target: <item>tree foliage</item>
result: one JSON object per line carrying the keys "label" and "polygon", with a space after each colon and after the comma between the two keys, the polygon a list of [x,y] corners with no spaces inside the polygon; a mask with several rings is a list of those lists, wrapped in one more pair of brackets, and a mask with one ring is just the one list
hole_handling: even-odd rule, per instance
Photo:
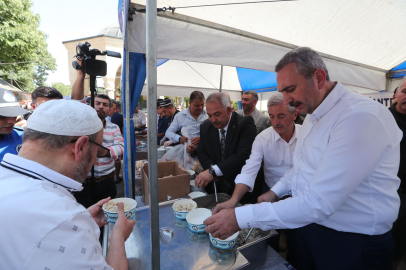
{"label": "tree foliage", "polygon": [[52,83],[51,87],[52,87],[56,89],[60,92],[61,92],[63,96],[69,96],[71,93],[71,86],[63,84],[64,83],[58,82],[54,82],[56,83]]}
{"label": "tree foliage", "polygon": [[[56,71],[56,61],[47,50],[47,43],[46,41],[47,35],[38,29],[40,20],[40,16],[33,13],[30,9],[32,4],[30,0],[0,0],[0,74],[3,80],[10,80],[10,73],[14,73],[14,80],[22,82],[24,90],[31,91],[38,86],[44,85],[49,71]],[[1,64],[3,63],[16,63],[14,64]]]}

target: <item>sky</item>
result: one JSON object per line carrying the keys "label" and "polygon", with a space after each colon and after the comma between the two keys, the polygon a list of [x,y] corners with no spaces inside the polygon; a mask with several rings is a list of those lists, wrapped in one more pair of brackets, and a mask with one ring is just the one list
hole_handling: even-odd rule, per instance
{"label": "sky", "polygon": [[57,66],[57,70],[53,73],[49,73],[47,84],[55,82],[61,82],[65,84],[70,85],[68,69],[74,59],[68,59],[68,54],[66,49],[62,42],[85,37],[95,36],[104,28],[110,25],[118,22],[118,17],[117,13],[118,7],[118,0],[70,0],[66,1],[44,0],[31,0],[33,4],[31,8],[34,14],[39,14],[41,18],[39,29],[48,35],[47,44],[48,42],[48,50],[56,60]]}

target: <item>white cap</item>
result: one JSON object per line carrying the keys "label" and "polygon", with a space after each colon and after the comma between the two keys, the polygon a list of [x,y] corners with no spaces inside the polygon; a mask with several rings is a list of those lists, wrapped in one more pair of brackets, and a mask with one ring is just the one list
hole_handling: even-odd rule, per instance
{"label": "white cap", "polygon": [[70,100],[65,100],[52,100],[42,103],[32,114],[27,121],[26,127],[30,129],[54,135],[71,136],[84,136],[93,134],[99,132],[103,127],[102,122],[93,108],[78,101]]}

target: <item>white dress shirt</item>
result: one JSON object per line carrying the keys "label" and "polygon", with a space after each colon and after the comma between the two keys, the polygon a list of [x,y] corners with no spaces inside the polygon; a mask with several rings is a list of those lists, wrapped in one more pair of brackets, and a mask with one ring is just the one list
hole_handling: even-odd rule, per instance
{"label": "white dress shirt", "polygon": [[40,164],[15,155],[7,154],[2,161],[0,169],[0,199],[2,207],[1,212],[4,219],[1,225],[0,234],[0,269],[51,270],[58,269],[112,269],[105,261],[99,241],[100,230],[88,211],[82,205],[78,203],[69,191],[79,191],[83,189],[81,184]]}
{"label": "white dress shirt", "polygon": [[[134,113],[133,118],[132,116],[133,123],[134,121],[134,126],[143,125],[147,124],[146,123],[146,119],[145,112],[141,110],[138,110],[138,113]],[[157,119],[159,119],[159,117],[157,114]]]}
{"label": "white dress shirt", "polygon": [[177,143],[181,137],[180,135],[176,134],[176,132],[181,130],[182,127],[188,127],[188,132],[189,140],[196,137],[200,137],[200,126],[208,117],[205,108],[199,116],[197,120],[190,114],[190,107],[180,112],[175,115],[174,119],[169,127],[166,131],[165,135],[171,142]]}
{"label": "white dress shirt", "polygon": [[242,228],[253,227],[265,230],[276,228],[296,228],[315,223],[338,231],[374,235],[378,235],[388,232],[397,218],[400,202],[397,192],[400,182],[397,174],[400,158],[400,143],[402,134],[389,110],[378,102],[348,90],[339,82],[312,114],[307,116],[301,129],[294,154],[294,168],[279,181],[272,189],[279,198],[290,193],[293,197],[274,203],[263,203],[235,209],[238,224]]}
{"label": "white dress shirt", "polygon": [[236,177],[235,182],[236,185],[240,183],[246,185],[250,188],[248,192],[252,192],[259,169],[260,169],[262,160],[264,160],[264,169],[265,181],[270,189],[280,180],[280,178],[293,168],[293,155],[296,144],[298,134],[302,126],[295,124],[294,134],[288,143],[283,139],[280,136],[272,127],[266,129],[256,136],[252,149],[250,157],[246,162],[240,174]]}
{"label": "white dress shirt", "polygon": [[[223,175],[220,169],[217,165],[214,165],[212,166],[215,171],[216,175],[219,176],[223,176]],[[225,130],[224,136],[226,139],[227,134],[227,130],[232,116],[232,114],[231,112],[229,120],[227,124],[223,129]],[[218,129],[219,135],[219,139],[221,145],[221,129]]]}

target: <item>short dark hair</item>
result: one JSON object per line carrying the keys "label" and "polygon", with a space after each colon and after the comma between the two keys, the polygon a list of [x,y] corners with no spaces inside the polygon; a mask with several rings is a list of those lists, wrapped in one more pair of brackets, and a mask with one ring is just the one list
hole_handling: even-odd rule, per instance
{"label": "short dark hair", "polygon": [[253,98],[257,101],[258,101],[258,95],[255,91],[251,90],[247,91],[242,92],[242,95],[245,95],[243,94],[247,95],[251,94]]}
{"label": "short dark hair", "polygon": [[203,100],[205,99],[204,94],[200,91],[193,91],[190,95],[190,100],[189,102],[191,103],[196,99],[204,101]]}
{"label": "short dark hair", "polygon": [[109,107],[111,108],[113,103],[112,100],[113,99],[109,99],[111,98],[105,94],[98,94],[94,97],[96,98],[97,97],[102,99],[106,99],[109,100]]}
{"label": "short dark hair", "polygon": [[323,69],[326,74],[326,80],[328,81],[330,80],[328,71],[326,66],[321,56],[315,51],[308,47],[299,47],[287,53],[277,64],[275,68],[275,72],[278,72],[287,65],[291,63],[295,63],[296,70],[298,74],[304,76],[306,80],[310,80],[317,69]]}
{"label": "short dark hair", "polygon": [[39,97],[43,97],[53,99],[63,99],[63,96],[56,88],[44,86],[41,86],[37,88],[32,92],[31,97],[33,103],[36,104],[36,99]]}

